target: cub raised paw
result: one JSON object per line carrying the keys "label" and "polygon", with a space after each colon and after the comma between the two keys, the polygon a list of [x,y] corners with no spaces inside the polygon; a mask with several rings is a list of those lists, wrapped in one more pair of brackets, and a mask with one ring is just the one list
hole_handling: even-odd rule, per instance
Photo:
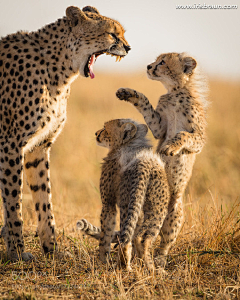
{"label": "cub raised paw", "polygon": [[141,105],[145,99],[146,100],[147,100],[145,96],[144,95],[140,93],[135,90],[128,88],[121,88],[117,90],[116,95],[119,100],[123,100],[127,101],[131,103],[135,106]]}
{"label": "cub raised paw", "polygon": [[163,146],[160,148],[160,152],[161,154],[165,154],[167,156],[174,156],[178,154],[182,150],[182,146],[181,145],[172,143],[173,144],[167,144]]}

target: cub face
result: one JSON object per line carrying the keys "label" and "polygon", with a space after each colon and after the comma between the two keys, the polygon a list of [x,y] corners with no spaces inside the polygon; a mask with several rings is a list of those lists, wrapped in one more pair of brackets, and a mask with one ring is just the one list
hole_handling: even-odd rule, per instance
{"label": "cub face", "polygon": [[125,31],[120,23],[114,20],[101,15],[96,8],[89,6],[83,8],[82,10],[77,7],[71,6],[66,9],[67,18],[70,20],[71,30],[69,37],[69,47],[74,54],[74,63],[76,70],[77,68],[82,76],[94,78],[93,67],[94,63],[98,56],[105,54],[116,56],[116,61],[126,56],[130,48],[130,47],[124,36]]}
{"label": "cub face", "polygon": [[134,121],[130,119],[116,119],[105,123],[103,128],[99,130],[95,133],[97,145],[111,149],[115,149],[120,147],[126,144],[130,141],[135,138],[138,130],[138,126],[147,126],[145,125],[139,125]]}
{"label": "cub face", "polygon": [[184,53],[169,53],[165,54],[162,54],[157,58],[155,62],[147,66],[147,74],[150,79],[155,80],[161,81],[168,90],[175,87],[183,87],[189,79],[189,76],[191,76],[197,64],[193,58],[188,56]]}

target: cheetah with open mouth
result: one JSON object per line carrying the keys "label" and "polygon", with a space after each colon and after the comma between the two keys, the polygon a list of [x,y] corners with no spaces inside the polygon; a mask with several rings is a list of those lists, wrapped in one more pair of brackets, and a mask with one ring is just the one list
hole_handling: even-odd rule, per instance
{"label": "cheetah with open mouth", "polygon": [[7,36],[0,40],[0,139],[1,146],[0,155],[0,186],[2,193],[4,212],[4,225],[1,232],[7,248],[8,257],[13,260],[21,259],[28,260],[32,258],[32,254],[25,252],[22,230],[23,223],[22,216],[22,201],[23,169],[25,170],[34,201],[38,219],[38,233],[44,253],[50,253],[57,249],[57,244],[55,236],[55,222],[52,207],[49,163],[51,146],[61,131],[66,121],[66,108],[70,90],[70,85],[79,74],[84,77],[95,78],[93,67],[97,58],[104,53],[116,56],[118,61],[127,54],[131,48],[124,37],[124,29],[119,22],[101,15],[96,8],[89,6],[80,9],[71,5],[66,11],[66,16],[34,32],[19,32]]}

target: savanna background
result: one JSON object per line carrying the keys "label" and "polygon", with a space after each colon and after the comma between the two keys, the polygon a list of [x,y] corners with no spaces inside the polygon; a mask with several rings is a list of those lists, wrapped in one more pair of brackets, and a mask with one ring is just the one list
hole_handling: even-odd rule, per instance
{"label": "savanna background", "polygon": [[[34,2],[25,0],[1,3],[0,17],[1,21],[0,32],[2,36],[20,29],[34,30],[63,16],[67,6],[74,5],[81,7],[88,5],[96,6],[102,14],[118,19],[127,28],[126,37],[132,47],[128,56],[118,63],[109,57],[100,57],[95,64],[95,80],[79,78],[72,84],[71,96],[68,105],[68,121],[62,133],[52,148],[51,157],[51,178],[54,210],[58,232],[58,241],[61,251],[68,251],[73,255],[69,258],[45,258],[41,253],[38,239],[35,235],[37,220],[28,186],[24,186],[23,205],[24,233],[27,251],[31,251],[36,257],[35,261],[26,263],[22,262],[13,263],[7,260],[4,250],[3,239],[0,239],[0,298],[9,299],[150,299],[240,299],[240,239],[239,235],[240,207],[239,197],[240,193],[240,134],[239,115],[240,109],[239,8],[235,10],[176,10],[176,4],[195,4],[188,1],[171,1],[171,3],[163,1],[133,1],[129,3],[125,1],[48,1]],[[101,264],[98,259],[98,243],[81,235],[75,228],[77,220],[84,217],[98,226],[101,207],[99,184],[101,162],[108,150],[96,146],[94,133],[108,120],[116,118],[133,118],[144,123],[143,117],[129,103],[118,101],[114,94],[119,87],[131,87],[145,94],[155,107],[160,95],[167,92],[160,83],[151,81],[146,77],[146,65],[152,62],[159,53],[187,51],[197,59],[209,81],[208,137],[206,146],[197,157],[192,176],[184,197],[185,221],[176,243],[168,255],[167,275],[157,274],[153,276],[146,271],[140,260],[133,259],[133,272],[115,269],[117,254],[113,249],[109,266]],[[2,226],[2,207],[0,207],[0,226]],[[238,4],[212,2],[208,4]],[[155,146],[157,143],[148,133]]]}

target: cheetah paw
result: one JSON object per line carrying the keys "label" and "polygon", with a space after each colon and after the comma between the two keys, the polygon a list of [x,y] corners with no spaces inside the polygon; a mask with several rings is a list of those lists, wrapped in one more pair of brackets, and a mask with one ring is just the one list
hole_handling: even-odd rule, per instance
{"label": "cheetah paw", "polygon": [[31,253],[27,252],[23,253],[22,254],[22,260],[27,261],[29,261],[35,259],[35,258]]}
{"label": "cheetah paw", "polygon": [[131,272],[133,271],[132,267],[130,265],[126,265],[126,271]]}
{"label": "cheetah paw", "polygon": [[129,243],[130,243],[130,238],[129,234],[125,233],[124,233],[120,235],[120,237],[119,241],[120,247],[124,247],[125,246]]}
{"label": "cheetah paw", "polygon": [[109,256],[109,252],[104,250],[103,248],[103,250],[99,249],[100,254],[99,252],[99,258],[102,263],[105,264],[108,262]]}
{"label": "cheetah paw", "polygon": [[66,251],[57,251],[49,252],[45,254],[44,254],[47,258],[51,258],[52,259],[54,258],[58,260],[66,259],[64,260],[73,259],[74,257],[74,255],[68,251],[64,250]]}
{"label": "cheetah paw", "polygon": [[19,257],[19,254],[17,253],[11,253],[11,255],[9,255],[10,260],[13,261],[20,261],[18,260],[26,261],[30,261],[35,259],[35,258],[31,253],[27,252],[23,252]]}
{"label": "cheetah paw", "polygon": [[[117,90],[116,95],[118,99],[119,97],[119,100],[123,100],[128,101],[135,105],[137,105],[137,100],[139,97],[138,93],[135,90],[127,88],[125,89],[126,88],[121,88]],[[130,99],[131,98],[133,99]]]}
{"label": "cheetah paw", "polygon": [[174,156],[178,154],[181,150],[182,148],[173,144],[169,144],[171,145],[166,145],[162,147],[161,146],[160,153],[165,155],[168,156]]}
{"label": "cheetah paw", "polygon": [[157,268],[156,269],[156,274],[161,275],[163,276],[168,274],[167,271],[162,268],[163,267],[159,267]]}

